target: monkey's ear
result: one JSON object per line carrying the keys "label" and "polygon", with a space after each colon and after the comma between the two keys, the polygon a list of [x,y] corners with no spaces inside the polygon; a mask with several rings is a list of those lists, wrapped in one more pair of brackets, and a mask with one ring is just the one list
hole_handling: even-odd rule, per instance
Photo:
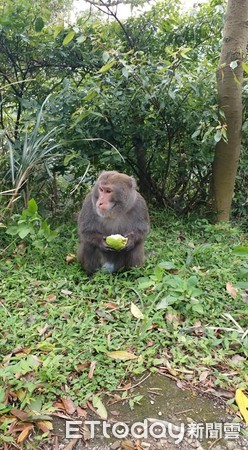
{"label": "monkey's ear", "polygon": [[136,190],[138,189],[136,180],[135,179],[133,176],[130,176],[132,185],[132,187],[135,191]]}

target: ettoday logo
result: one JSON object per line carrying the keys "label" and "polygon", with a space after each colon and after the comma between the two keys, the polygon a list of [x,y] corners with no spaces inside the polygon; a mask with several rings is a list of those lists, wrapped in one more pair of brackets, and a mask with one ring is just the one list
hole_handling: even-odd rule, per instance
{"label": "ettoday logo", "polygon": [[240,428],[240,424],[236,423],[196,423],[194,422],[185,424],[183,423],[176,425],[165,420],[147,418],[141,422],[136,422],[131,425],[124,422],[109,423],[109,422],[97,420],[89,421],[66,421],[66,439],[79,439],[83,437],[83,431],[86,427],[89,431],[89,438],[93,439],[100,436],[106,439],[114,438],[117,439],[125,439],[129,436],[135,439],[146,439],[150,438],[157,439],[172,438],[177,445],[182,442],[184,438],[197,439],[197,440],[208,439],[225,439],[233,440],[239,438]]}

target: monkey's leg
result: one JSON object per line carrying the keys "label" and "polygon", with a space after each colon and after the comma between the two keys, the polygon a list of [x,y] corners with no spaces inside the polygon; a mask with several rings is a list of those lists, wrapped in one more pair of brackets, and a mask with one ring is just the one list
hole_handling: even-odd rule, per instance
{"label": "monkey's leg", "polygon": [[144,244],[145,243],[141,242],[135,246],[131,251],[127,252],[125,260],[125,268],[129,269],[129,268],[133,267],[142,266],[144,262],[145,257],[144,254]]}
{"label": "monkey's leg", "polygon": [[98,270],[102,265],[102,258],[101,253],[97,247],[90,245],[86,243],[81,243],[78,252],[78,259],[81,265],[86,272],[88,274],[92,274]]}

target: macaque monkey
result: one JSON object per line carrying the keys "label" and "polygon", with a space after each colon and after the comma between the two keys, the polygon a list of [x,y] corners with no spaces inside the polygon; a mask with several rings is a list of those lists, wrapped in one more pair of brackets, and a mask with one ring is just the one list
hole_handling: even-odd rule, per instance
{"label": "macaque monkey", "polygon": [[[108,272],[115,272],[121,269],[129,269],[129,268],[142,265],[144,261],[144,241],[149,229],[149,217],[146,202],[139,192],[137,192],[137,186],[134,178],[125,174],[114,171],[103,171],[98,178],[93,188],[84,200],[81,211],[78,218],[78,226],[79,244],[78,259],[81,265],[89,276],[101,268]],[[106,244],[106,237],[114,234],[120,234],[128,239],[126,246],[121,250],[115,250]]]}

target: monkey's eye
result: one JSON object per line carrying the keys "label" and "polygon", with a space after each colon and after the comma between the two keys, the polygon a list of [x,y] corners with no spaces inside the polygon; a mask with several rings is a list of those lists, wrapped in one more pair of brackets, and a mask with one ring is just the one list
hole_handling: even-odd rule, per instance
{"label": "monkey's eye", "polygon": [[112,192],[111,189],[106,189],[106,193],[108,193],[108,194]]}
{"label": "monkey's eye", "polygon": [[103,188],[99,186],[99,191],[102,192],[105,190]]}

